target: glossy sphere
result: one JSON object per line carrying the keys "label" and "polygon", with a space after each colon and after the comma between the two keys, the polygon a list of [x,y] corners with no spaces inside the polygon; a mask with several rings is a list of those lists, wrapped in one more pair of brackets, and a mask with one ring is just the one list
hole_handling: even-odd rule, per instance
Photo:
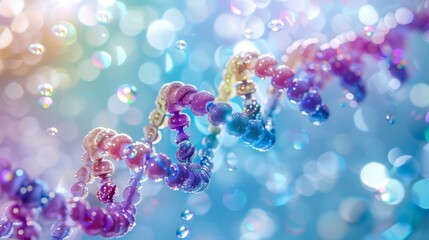
{"label": "glossy sphere", "polygon": [[232,111],[232,107],[228,104],[223,102],[219,102],[214,104],[213,105],[209,110],[208,116],[209,122],[215,126],[218,126],[224,124],[231,115]]}
{"label": "glossy sphere", "polygon": [[186,84],[178,89],[178,90],[175,97],[178,104],[183,107],[188,107],[191,102],[193,99],[193,98],[198,91],[196,87],[192,85],[188,84]]}
{"label": "glossy sphere", "polygon": [[190,108],[193,114],[197,116],[204,116],[206,113],[207,115],[207,105],[208,103],[213,101],[214,100],[214,96],[210,93],[206,91],[203,91],[196,93],[192,100],[191,105],[190,103]]}
{"label": "glossy sphere", "polygon": [[170,166],[170,173],[167,178],[166,181],[167,186],[174,190],[178,190],[185,181],[187,176],[188,176],[188,171],[189,171],[184,165],[175,163]]}
{"label": "glossy sphere", "polygon": [[330,114],[327,105],[323,104],[314,112],[310,115],[308,117],[311,122],[315,125],[318,126],[325,122],[329,117]]}
{"label": "glossy sphere", "polygon": [[148,177],[149,178],[157,182],[158,182],[164,179],[168,174],[169,169],[171,162],[171,160],[166,155],[162,153],[158,153],[151,157],[146,163],[146,165],[145,172]]}
{"label": "glossy sphere", "polygon": [[143,167],[145,162],[146,156],[150,154],[151,152],[150,146],[144,143],[140,142],[136,142],[128,146],[127,147],[124,151],[124,156],[127,165],[130,169],[141,168]]}
{"label": "glossy sphere", "polygon": [[389,70],[392,76],[393,76],[402,82],[406,81],[408,78],[408,73],[405,67],[405,66],[398,67],[396,64],[390,63],[389,68]]}
{"label": "glossy sphere", "polygon": [[261,140],[250,146],[256,150],[263,152],[267,151],[271,149],[275,142],[275,135],[270,131],[266,129],[264,129]]}
{"label": "glossy sphere", "polygon": [[283,90],[292,86],[292,82],[293,78],[295,75],[292,70],[288,67],[284,65],[282,65],[275,69],[271,80],[271,83],[273,87],[279,90]]}
{"label": "glossy sphere", "polygon": [[102,228],[104,224],[104,220],[106,215],[105,211],[99,208],[92,208],[88,210],[85,212],[86,215],[83,222],[80,223],[82,223],[82,227],[85,232],[86,233],[90,235],[96,235],[100,233]]}
{"label": "glossy sphere", "polygon": [[260,120],[251,120],[250,122],[249,120],[249,125],[247,126],[247,130],[245,134],[241,137],[241,140],[247,144],[254,144],[260,141],[263,136],[264,128]]}
{"label": "glossy sphere", "polygon": [[274,69],[278,62],[274,56],[266,54],[266,55],[260,55],[256,61],[255,68],[255,73],[258,77],[263,78],[265,78],[273,75]]}
{"label": "glossy sphere", "polygon": [[37,180],[35,180],[25,187],[21,188],[20,192],[21,194],[20,198],[21,198],[22,203],[28,208],[35,208],[39,207],[41,203],[40,201],[44,190],[40,180],[35,179]]}
{"label": "glossy sphere", "polygon": [[335,74],[340,76],[344,74],[349,70],[350,62],[349,60],[344,57],[337,57],[331,64],[331,71]]}
{"label": "glossy sphere", "polygon": [[74,198],[71,200],[69,211],[70,217],[76,222],[78,222],[84,219],[85,217],[86,212],[88,208],[88,206],[86,202],[78,198]]}
{"label": "glossy sphere", "polygon": [[190,123],[190,119],[189,115],[185,114],[175,113],[174,115],[169,118],[168,122],[169,128],[174,130],[177,129],[181,128],[185,128],[189,127]]}
{"label": "glossy sphere", "polygon": [[183,163],[191,161],[195,157],[196,149],[195,151],[195,146],[189,141],[186,140],[179,143],[179,148],[176,152],[176,159]]}
{"label": "glossy sphere", "polygon": [[238,137],[242,136],[246,132],[248,123],[248,120],[246,116],[242,113],[233,113],[231,116],[231,118],[226,125],[226,130],[230,135]]}
{"label": "glossy sphere", "polygon": [[39,238],[39,234],[41,231],[41,227],[35,222],[32,221],[28,222],[27,220],[27,223],[20,226],[14,229],[14,237],[18,240],[28,240],[37,239]]}
{"label": "glossy sphere", "polygon": [[316,110],[321,103],[321,98],[318,92],[316,91],[310,91],[310,92],[306,94],[304,98],[302,100],[299,106],[300,111],[304,114],[310,114]]}
{"label": "glossy sphere", "polygon": [[113,201],[115,194],[117,188],[116,185],[110,182],[105,182],[107,183],[102,184],[97,192],[97,197],[100,202],[105,203],[113,202]]}
{"label": "glossy sphere", "polygon": [[30,213],[24,208],[20,205],[16,203],[11,205],[5,210],[5,214],[8,219],[15,222],[24,220]]}
{"label": "glossy sphere", "polygon": [[102,160],[100,161],[96,161],[93,166],[93,175],[96,177],[110,176],[113,175],[115,169],[114,165],[111,161],[107,160]]}
{"label": "glossy sphere", "polygon": [[51,237],[56,240],[57,239],[64,239],[70,236],[72,231],[70,227],[65,224],[63,220],[56,220],[52,225],[50,230],[51,234]]}
{"label": "glossy sphere", "polygon": [[341,85],[345,88],[347,89],[352,87],[355,86],[360,83],[361,79],[361,77],[357,74],[351,71],[348,71],[344,73],[341,78]]}
{"label": "glossy sphere", "polygon": [[122,160],[123,158],[123,154],[124,150],[128,145],[132,143],[132,138],[129,136],[125,134],[117,134],[112,138],[109,146],[108,151],[112,158],[116,160]]}
{"label": "glossy sphere", "polygon": [[299,80],[295,80],[292,85],[287,91],[287,95],[290,100],[291,101],[296,103],[301,101],[302,98],[307,91],[308,93],[309,87],[309,86],[307,82]]}
{"label": "glossy sphere", "polygon": [[16,196],[16,195],[21,188],[22,187],[28,184],[29,181],[27,173],[22,169],[17,168],[19,169],[16,169],[12,172],[7,173],[7,176],[5,176],[6,181],[3,184],[2,189],[4,193],[8,194],[8,196],[12,197]]}
{"label": "glossy sphere", "polygon": [[42,210],[42,214],[45,218],[49,219],[53,219],[58,217],[60,215],[64,214],[66,209],[66,202],[64,196],[61,194],[57,194],[53,192],[52,191],[49,195],[50,199],[48,203],[44,206]]}
{"label": "glossy sphere", "polygon": [[358,84],[356,85],[351,87],[347,89],[349,92],[353,94],[353,100],[355,100],[357,102],[362,102],[366,95],[366,90],[364,85],[362,84]]}

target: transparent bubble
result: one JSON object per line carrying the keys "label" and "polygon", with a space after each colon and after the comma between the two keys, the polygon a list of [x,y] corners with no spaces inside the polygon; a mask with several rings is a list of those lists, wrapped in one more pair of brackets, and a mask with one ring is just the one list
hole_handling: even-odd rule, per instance
{"label": "transparent bubble", "polygon": [[428,192],[429,186],[429,179],[422,179],[415,183],[412,188],[411,192],[412,200],[415,204],[421,208],[425,209],[429,209],[429,190]]}
{"label": "transparent bubble", "polygon": [[403,180],[407,181],[411,181],[418,177],[420,174],[420,166],[417,160],[411,156],[409,155],[403,155],[397,158],[396,158],[393,164],[394,166],[393,172],[397,174],[398,178],[399,177]]}
{"label": "transparent bubble", "polygon": [[248,16],[252,14],[255,10],[256,9],[256,5],[253,0],[231,0],[230,7],[231,12],[237,15],[244,16]]}
{"label": "transparent bubble", "polygon": [[117,90],[117,96],[120,101],[124,103],[131,104],[137,99],[137,89],[134,85],[130,84],[123,84],[125,85],[121,85]]}
{"label": "transparent bubble", "polygon": [[101,23],[108,23],[112,21],[113,17],[111,12],[107,10],[103,9],[97,11],[96,16],[97,21]]}
{"label": "transparent bubble", "polygon": [[365,26],[363,29],[364,34],[369,37],[370,37],[374,34],[375,30],[376,29],[372,26]]}
{"label": "transparent bubble", "polygon": [[56,37],[61,38],[66,38],[68,33],[68,31],[67,27],[62,24],[56,24],[58,25],[53,25],[51,29],[51,31]]}
{"label": "transparent bubble", "polygon": [[161,50],[163,50],[169,47],[173,42],[175,36],[175,32],[174,27],[169,21],[165,20],[154,20],[149,26],[147,30],[147,34],[146,35],[149,45],[156,49]]}
{"label": "transparent bubble", "polygon": [[396,124],[395,123],[395,116],[392,114],[387,114],[385,118],[386,122],[390,125]]}
{"label": "transparent bubble", "polygon": [[47,83],[41,83],[38,87],[39,94],[42,96],[44,96],[48,97],[52,96],[53,90],[53,86],[51,84]]}
{"label": "transparent bubble", "polygon": [[52,98],[48,97],[41,97],[39,100],[39,104],[42,108],[46,109],[50,108],[53,103],[53,102]]}
{"label": "transparent bubble", "polygon": [[50,127],[52,128],[49,128],[46,130],[47,134],[51,136],[55,136],[58,132],[58,129],[54,127]]}
{"label": "transparent bubble", "polygon": [[239,164],[238,159],[235,153],[231,152],[229,152],[225,154],[224,159],[224,163],[228,170],[231,171],[236,171],[234,170],[238,169]]}
{"label": "transparent bubble", "polygon": [[44,54],[45,50],[45,48],[42,44],[38,43],[34,43],[29,45],[28,49],[32,54],[36,55],[40,55]]}
{"label": "transparent bubble", "polygon": [[246,39],[253,39],[255,34],[254,33],[252,29],[245,29],[243,32],[243,37]]}
{"label": "transparent bubble", "polygon": [[284,28],[284,24],[281,20],[275,19],[273,20],[271,20],[267,25],[268,29],[272,31],[272,32],[276,32],[280,31]]}
{"label": "transparent bubble", "polygon": [[186,221],[187,221],[191,220],[194,216],[194,214],[191,210],[187,209],[185,210],[181,213],[181,218]]}
{"label": "transparent bubble", "polygon": [[176,41],[175,45],[177,49],[183,50],[187,47],[187,43],[183,40],[180,40]]}
{"label": "transparent bubble", "polygon": [[110,67],[112,59],[111,58],[110,54],[104,51],[98,51],[94,53],[93,52],[91,60],[94,66],[98,68],[99,69],[106,69],[109,67]]}
{"label": "transparent bubble", "polygon": [[279,18],[282,23],[283,23],[287,22],[292,28],[295,25],[296,21],[296,13],[290,10],[285,10],[280,13],[280,17]]}
{"label": "transparent bubble", "polygon": [[389,174],[386,167],[383,164],[375,162],[370,162],[363,167],[360,173],[360,178],[363,184],[372,189],[378,189],[380,185],[381,184],[385,182],[389,179]]}
{"label": "transparent bubble", "polygon": [[179,239],[184,239],[189,235],[190,231],[188,227],[184,225],[180,226],[176,231],[176,237]]}
{"label": "transparent bubble", "polygon": [[405,194],[405,190],[402,184],[402,183],[395,179],[387,179],[380,184],[379,185],[375,193],[376,198],[390,205],[396,205],[400,203],[404,198]]}
{"label": "transparent bubble", "polygon": [[296,150],[301,150],[308,146],[310,139],[308,134],[306,130],[302,130],[297,132],[293,135],[293,145]]}

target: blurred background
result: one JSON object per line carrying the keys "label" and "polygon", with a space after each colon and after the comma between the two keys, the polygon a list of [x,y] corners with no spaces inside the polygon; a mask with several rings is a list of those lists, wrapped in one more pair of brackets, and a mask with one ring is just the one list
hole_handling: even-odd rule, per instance
{"label": "blurred background", "polygon": [[[10,159],[15,167],[24,167],[31,176],[43,179],[50,187],[69,195],[68,190],[75,180],[74,173],[81,164],[81,140],[92,128],[100,126],[127,133],[137,140],[143,136],[142,129],[148,122],[147,117],[153,108],[157,92],[164,83],[178,80],[196,85],[200,89],[216,92],[225,63],[233,53],[248,49],[257,49],[264,53],[270,53],[281,59],[287,47],[295,40],[314,37],[325,43],[338,34],[350,31],[372,35],[371,26],[411,20],[408,9],[427,8],[429,3],[422,0],[302,0],[223,0],[219,1],[115,0],[1,0],[0,5],[0,155]],[[386,70],[386,65],[367,58],[364,76],[368,94],[362,103],[355,105],[346,100],[337,81],[332,81],[321,94],[331,111],[329,122],[317,128],[297,111],[297,107],[282,99],[276,116],[277,142],[270,152],[260,154],[227,135],[220,135],[220,146],[215,153],[214,173],[209,189],[197,195],[171,191],[161,183],[145,182],[141,191],[143,199],[138,207],[137,227],[122,239],[170,239],[181,238],[201,240],[234,239],[426,239],[429,232],[429,33],[410,32],[407,36],[406,63],[411,78],[401,86]],[[208,126],[206,119],[192,117],[191,140],[199,146]],[[156,149],[174,156],[174,133],[164,128],[163,139]],[[123,162],[116,163],[115,181],[121,190],[126,186],[130,174]],[[255,79],[259,86],[258,99],[267,99],[268,81]],[[71,239],[100,239],[75,231]],[[90,189],[89,200],[96,205],[95,184]],[[240,102],[237,98],[233,104],[235,109],[240,110]],[[45,234],[49,233],[48,223],[42,221]],[[180,215],[187,209],[193,214]]]}

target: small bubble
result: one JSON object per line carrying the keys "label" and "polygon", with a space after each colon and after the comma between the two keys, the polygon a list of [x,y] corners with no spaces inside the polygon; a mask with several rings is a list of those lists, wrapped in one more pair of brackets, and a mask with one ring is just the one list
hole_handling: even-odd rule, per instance
{"label": "small bubble", "polygon": [[58,129],[54,127],[50,127],[52,128],[49,128],[46,130],[47,134],[51,136],[55,136],[58,132]]}
{"label": "small bubble", "polygon": [[187,47],[187,43],[183,40],[178,40],[175,44],[176,48],[182,50],[183,50]]}
{"label": "small bubble", "polygon": [[365,26],[363,29],[364,34],[369,37],[370,37],[374,34],[375,30],[376,29],[372,26]]}
{"label": "small bubble", "polygon": [[117,89],[117,96],[120,101],[124,103],[131,104],[137,99],[137,89],[134,85],[130,84],[124,84]]}
{"label": "small bubble", "polygon": [[108,52],[102,51],[98,51],[94,53],[93,52],[91,60],[94,66],[100,69],[106,69],[110,67],[111,63],[111,57]]}
{"label": "small bubble", "polygon": [[396,124],[395,123],[395,116],[392,114],[387,114],[385,118],[386,122],[390,125]]}
{"label": "small bubble", "polygon": [[234,171],[239,168],[238,167],[239,164],[238,159],[235,153],[231,152],[229,152],[225,154],[224,159],[224,163],[228,170],[230,171]]}
{"label": "small bubble", "polygon": [[38,86],[38,90],[40,95],[43,96],[49,97],[52,96],[53,90],[53,86],[51,84],[47,83],[43,83]]}
{"label": "small bubble", "polygon": [[303,130],[296,132],[293,136],[293,145],[296,150],[301,150],[303,149],[309,144],[310,140],[308,133],[304,130]]}
{"label": "small bubble", "polygon": [[56,37],[61,38],[66,38],[68,33],[68,31],[67,27],[61,24],[57,24],[52,27],[51,31]]}
{"label": "small bubble", "polygon": [[108,11],[103,9],[104,10],[98,10],[96,14],[96,18],[98,22],[103,23],[107,23],[111,22],[113,18],[112,13]]}
{"label": "small bubble", "polygon": [[284,28],[284,24],[281,20],[275,19],[273,20],[271,20],[267,25],[268,29],[269,29],[274,32],[277,32],[283,29]]}
{"label": "small bubble", "polygon": [[251,30],[253,29],[245,29],[243,32],[243,37],[246,39],[250,39],[254,38],[254,34],[255,35],[253,31]]}
{"label": "small bubble", "polygon": [[188,236],[190,231],[188,227],[184,225],[183,225],[177,229],[176,234],[177,238],[180,239],[184,239]]}
{"label": "small bubble", "polygon": [[51,108],[50,107],[53,103],[53,102],[52,98],[48,97],[41,97],[39,100],[39,105],[45,109]]}
{"label": "small bubble", "polygon": [[187,209],[185,210],[181,213],[181,218],[186,221],[187,221],[191,220],[194,216],[194,214],[191,210]]}
{"label": "small bubble", "polygon": [[42,44],[38,43],[34,43],[30,45],[29,45],[28,49],[32,54],[37,55],[41,55],[45,52],[45,48]]}
{"label": "small bubble", "polygon": [[388,179],[384,181],[377,187],[375,194],[375,197],[381,201],[387,204],[392,205],[396,205],[400,203],[404,198],[405,194],[405,190],[402,183],[395,179]]}
{"label": "small bubble", "polygon": [[284,23],[287,22],[292,28],[295,25],[296,21],[296,13],[290,10],[285,10],[281,12],[280,15],[279,19]]}

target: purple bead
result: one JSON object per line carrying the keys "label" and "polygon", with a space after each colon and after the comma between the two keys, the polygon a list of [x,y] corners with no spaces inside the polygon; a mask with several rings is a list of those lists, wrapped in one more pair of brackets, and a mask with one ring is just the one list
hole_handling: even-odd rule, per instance
{"label": "purple bead", "polygon": [[86,202],[82,200],[79,200],[79,198],[73,198],[69,205],[70,207],[68,213],[69,211],[70,216],[75,222],[79,222],[83,220],[85,217],[86,212],[89,207],[88,206]]}
{"label": "purple bead", "polygon": [[317,58],[323,61],[329,61],[337,56],[337,53],[335,49],[331,48],[326,48],[328,49],[321,50],[317,52]]}
{"label": "purple bead", "polygon": [[11,163],[6,159],[0,156],[0,173],[3,170],[10,170],[11,168]]}
{"label": "purple bead", "polygon": [[72,232],[71,228],[65,224],[64,220],[60,219],[58,220],[56,220],[52,225],[50,230],[51,236],[52,237],[55,239],[64,239],[70,236]]}
{"label": "purple bead", "polygon": [[273,75],[275,67],[277,64],[278,63],[276,58],[274,56],[267,54],[266,54],[258,57],[258,58],[255,65],[255,73],[258,77],[263,78],[265,78]]}
{"label": "purple bead", "polygon": [[274,88],[281,90],[291,87],[293,78],[295,75],[293,71],[288,67],[284,65],[280,65],[276,70],[275,68],[273,75],[271,79],[271,83]]}
{"label": "purple bead", "polygon": [[182,107],[177,103],[176,98],[176,94],[179,88],[180,88],[185,85],[181,82],[177,82],[177,81],[169,84],[165,90],[165,95],[167,102],[167,108],[168,112],[173,113],[178,112],[182,110]]}
{"label": "purple bead", "polygon": [[175,97],[178,104],[183,107],[188,107],[191,102],[192,102],[193,98],[198,91],[196,87],[192,85],[188,84],[185,84],[185,85],[179,88],[177,92]]}
{"label": "purple bead", "polygon": [[150,146],[148,144],[140,142],[136,142],[134,143],[129,145],[124,151],[124,158],[125,156],[127,166],[131,169],[135,169],[143,167],[147,156],[150,155],[151,151],[152,151]]}
{"label": "purple bead", "polygon": [[18,240],[34,240],[39,239],[39,235],[41,231],[41,228],[39,224],[33,221],[27,221],[26,223],[21,225],[14,229],[14,237]]}
{"label": "purple bead", "polygon": [[287,93],[289,100],[296,103],[301,101],[302,98],[305,93],[308,92],[309,88],[309,84],[305,81],[299,80],[295,80],[292,85],[292,87],[288,88]]}
{"label": "purple bead", "polygon": [[169,128],[173,130],[181,128],[179,129],[181,129],[189,127],[190,122],[190,118],[189,115],[185,114],[177,113],[175,114],[169,118],[168,122]]}
{"label": "purple bead", "polygon": [[192,100],[191,105],[190,103],[190,108],[193,114],[197,116],[203,116],[207,114],[207,104],[210,102],[214,101],[214,96],[210,93],[206,91],[203,91],[196,93]]}
{"label": "purple bead", "polygon": [[115,231],[116,230],[118,225],[116,220],[115,222],[114,214],[110,211],[107,211],[105,220],[104,225],[102,229],[101,234],[104,237],[109,238],[114,236]]}
{"label": "purple bead", "polygon": [[31,216],[31,212],[30,212],[25,208],[20,205],[20,204],[15,203],[6,208],[5,213],[6,217],[10,220],[14,222],[17,222],[24,221],[26,217]]}
{"label": "purple bead", "polygon": [[401,84],[402,83],[408,79],[408,73],[405,67],[406,66],[400,66],[400,67],[396,64],[390,63],[389,66],[389,70],[392,76],[400,80]]}
{"label": "purple bead", "polygon": [[305,96],[302,100],[299,106],[299,108],[302,113],[307,115],[310,114],[316,110],[321,103],[321,97],[317,91],[310,91],[309,93],[305,95]]}
{"label": "purple bead", "polygon": [[113,202],[113,201],[115,194],[117,188],[116,185],[110,182],[105,182],[107,183],[102,184],[98,190],[97,193],[97,197],[100,202],[105,203]]}
{"label": "purple bead", "polygon": [[169,168],[171,164],[171,160],[166,155],[162,153],[158,153],[151,157],[146,163],[145,173],[147,174],[148,178],[149,178],[157,182],[158,182],[164,179],[168,174]]}
{"label": "purple bead", "polygon": [[190,137],[189,134],[182,129],[177,129],[178,132],[175,138],[175,143],[177,144],[183,141],[189,140]]}
{"label": "purple bead", "polygon": [[348,71],[344,73],[341,78],[341,86],[345,88],[349,88],[358,84],[361,80],[361,79],[360,75],[357,74],[352,71]]}
{"label": "purple bead", "polygon": [[13,223],[9,220],[4,218],[0,220],[0,238],[6,238],[10,237],[13,232]]}
{"label": "purple bead", "polygon": [[73,184],[70,190],[71,194],[75,197],[86,197],[87,195],[88,190],[85,184],[81,182],[76,182],[78,183]]}
{"label": "purple bead", "polygon": [[350,61],[344,57],[337,57],[331,64],[331,69],[334,74],[341,76],[346,73],[349,69],[350,65]]}
{"label": "purple bead", "polygon": [[48,219],[53,219],[58,217],[59,216],[64,214],[66,210],[66,202],[64,196],[61,194],[53,192],[51,192],[47,195],[49,195],[50,199],[48,203],[43,207],[42,212],[42,216]]}
{"label": "purple bead", "polygon": [[170,173],[167,178],[166,181],[167,186],[174,190],[178,190],[182,185],[185,181],[189,171],[184,165],[175,163],[170,166]]}
{"label": "purple bead", "polygon": [[36,208],[40,206],[41,205],[41,201],[42,195],[44,191],[43,186],[41,181],[37,179],[35,179],[35,180],[25,187],[21,188],[20,193],[20,197],[23,204],[28,208]]}
{"label": "purple bead", "polygon": [[209,122],[215,126],[218,126],[224,124],[231,116],[232,111],[232,107],[228,104],[223,102],[219,102],[214,104],[213,105],[209,110],[208,116]]}
{"label": "purple bead", "polygon": [[98,208],[92,208],[88,210],[87,211],[85,217],[83,221],[81,221],[81,224],[85,233],[89,234],[90,235],[96,235],[100,234],[105,222],[106,214],[107,213],[104,209]]}
{"label": "purple bead", "polygon": [[3,192],[7,194],[8,196],[13,198],[16,197],[21,187],[28,185],[29,181],[27,173],[22,169],[18,168],[8,174],[4,176],[2,176],[2,177],[6,178],[1,180],[3,183]]}
{"label": "purple bead", "polygon": [[189,141],[183,141],[179,143],[179,147],[177,151],[176,152],[176,159],[183,163],[192,161],[195,156],[196,150],[195,151],[195,146]]}

